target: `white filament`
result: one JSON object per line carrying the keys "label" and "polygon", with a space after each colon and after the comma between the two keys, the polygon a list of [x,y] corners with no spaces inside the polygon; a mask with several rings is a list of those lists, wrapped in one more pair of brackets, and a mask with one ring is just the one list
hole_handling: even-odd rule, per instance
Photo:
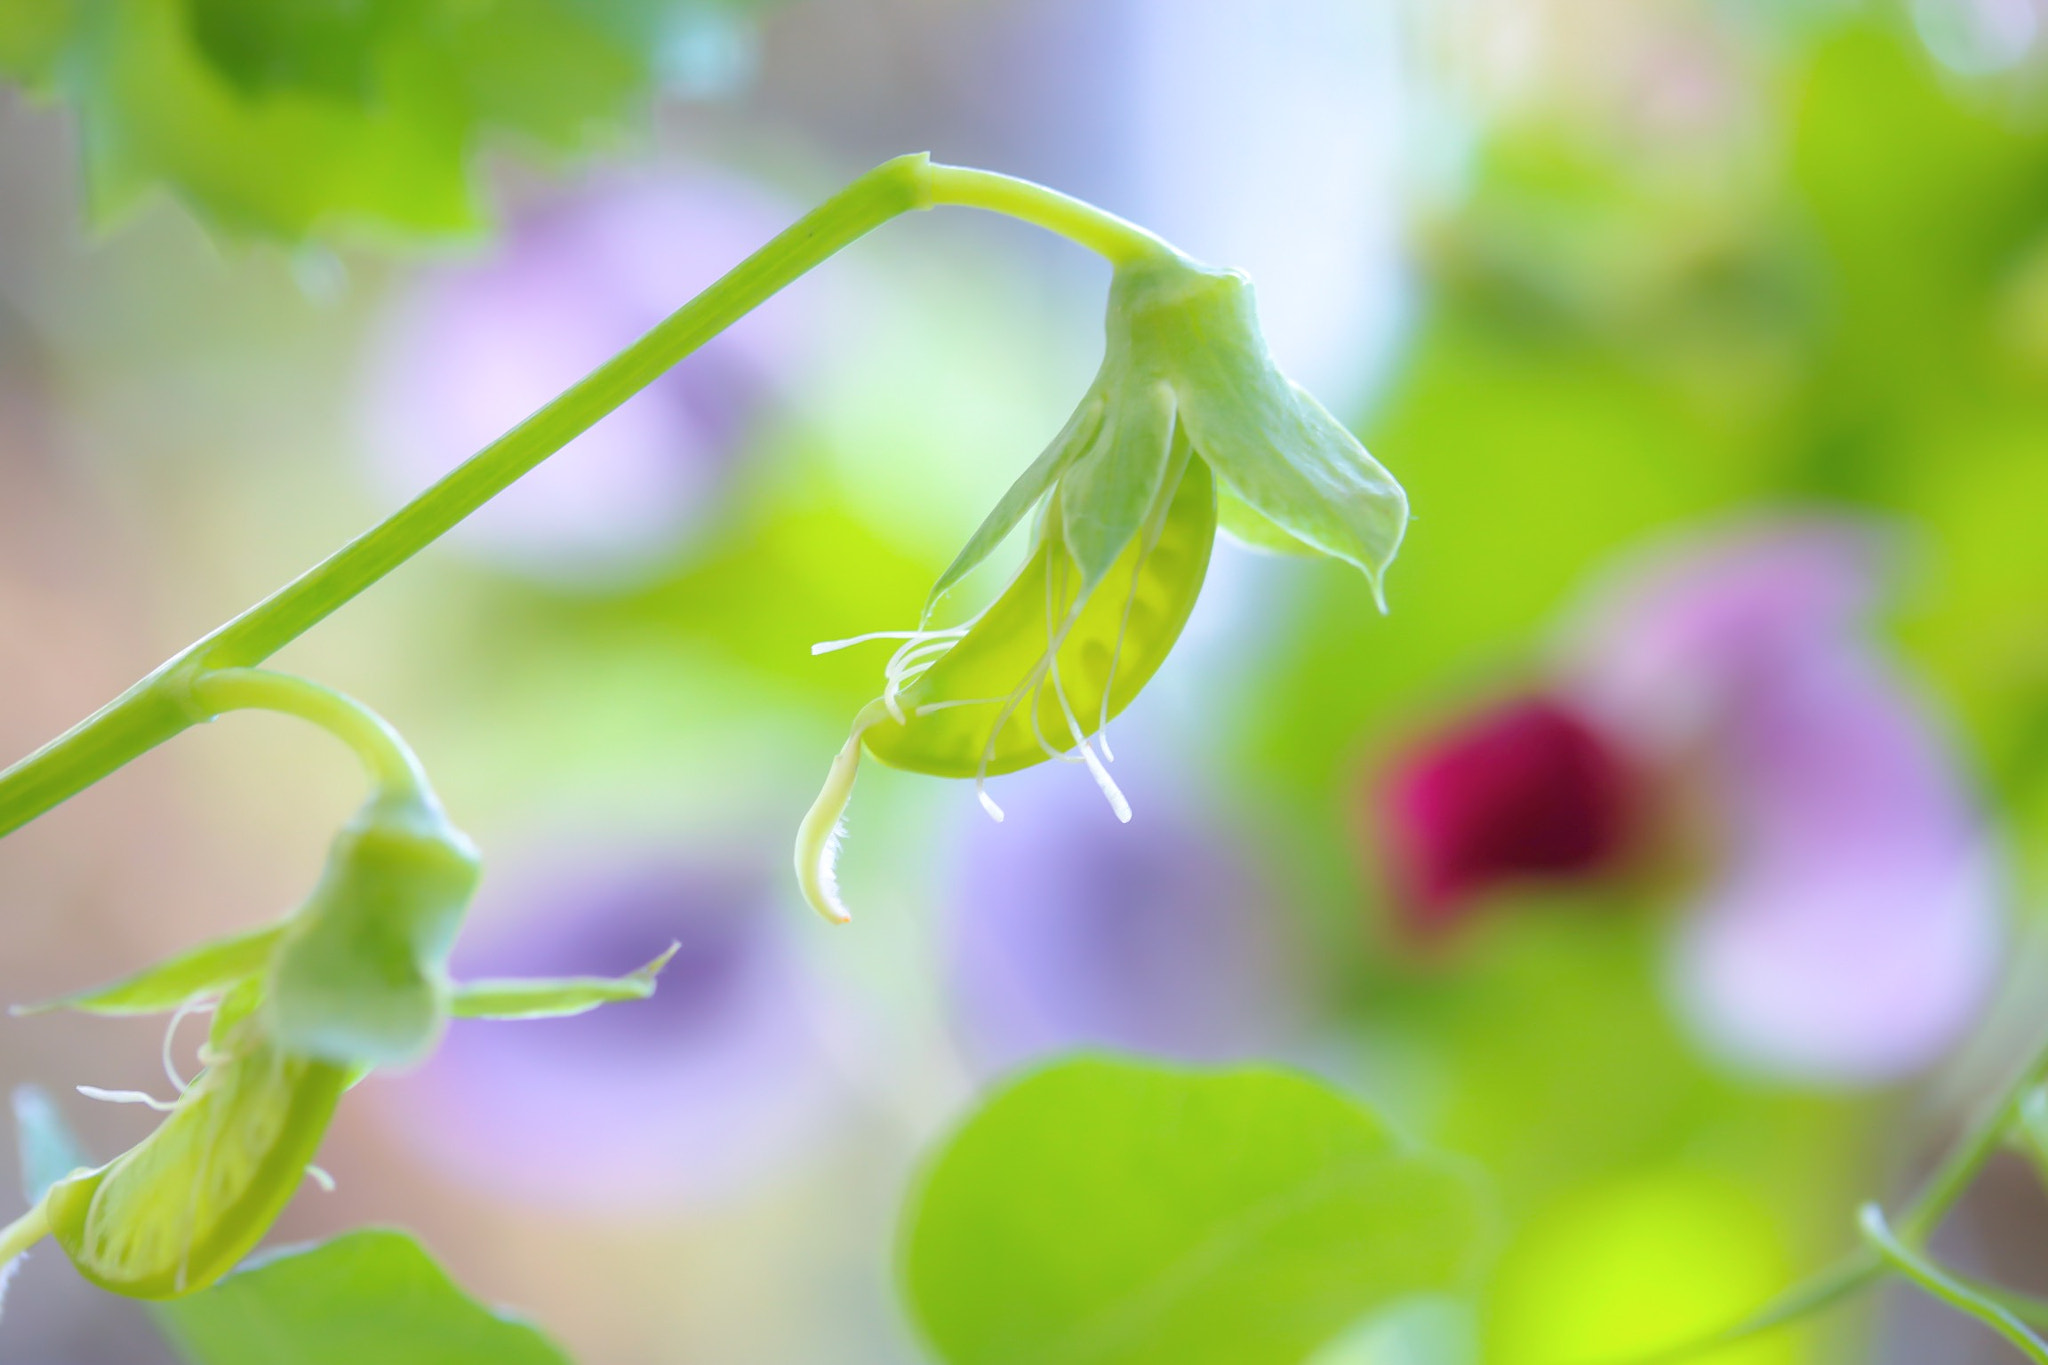
{"label": "white filament", "polygon": [[176,1102],[161,1100],[144,1092],[135,1090],[115,1090],[86,1085],[77,1085],[76,1092],[87,1098],[112,1103],[141,1104],[159,1112],[173,1112],[176,1108]]}
{"label": "white filament", "polygon": [[[173,1053],[176,1033],[183,1020],[192,1014],[210,1012],[218,1004],[218,997],[208,992],[199,992],[186,999],[172,1015],[165,1031],[161,1046],[161,1060],[165,1074],[174,1090],[182,1094],[189,1085],[176,1068]],[[202,1063],[206,1051],[202,1048]]]}
{"label": "white filament", "polygon": [[817,656],[873,641],[891,639],[895,640],[920,641],[943,637],[956,638],[966,633],[966,626],[939,630],[878,631],[834,641],[814,643],[811,647],[812,656]]}

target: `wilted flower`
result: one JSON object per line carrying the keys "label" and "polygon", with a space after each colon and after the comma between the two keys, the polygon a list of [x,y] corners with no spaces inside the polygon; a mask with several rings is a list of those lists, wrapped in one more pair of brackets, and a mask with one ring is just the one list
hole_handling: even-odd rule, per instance
{"label": "wilted flower", "polygon": [[881,637],[900,639],[880,698],[862,711],[798,837],[797,871],[807,899],[830,919],[847,919],[832,876],[837,831],[863,747],[888,765],[973,781],[992,818],[1002,814],[984,790],[986,778],[1054,758],[1084,762],[1121,819],[1130,811],[1109,773],[1104,729],[1151,677],[1177,638],[1200,590],[1217,526],[1262,547],[1326,554],[1354,564],[1378,587],[1406,526],[1406,496],[1349,431],[1275,367],[1257,326],[1250,282],[1240,273],[1211,269],[1163,248],[1119,265],[1110,292],[1105,361],[1066,427],[1002,499],[932,589],[926,622],[944,594],[986,559],[1035,507],[1040,509],[1029,559],[996,601],[964,625],[857,637],[819,650]]}
{"label": "wilted flower", "polygon": [[1689,903],[1672,941],[1671,974],[1680,1007],[1709,1046],[1750,1067],[1814,1080],[1872,1082],[1908,1073],[1933,1060],[1970,1022],[1993,978],[2000,936],[2001,876],[1990,833],[1945,741],[1920,700],[1871,638],[1867,622],[1879,585],[1880,544],[1863,526],[1812,519],[1736,528],[1634,566],[1622,586],[1591,604],[1549,695],[1496,714],[1411,758],[1394,782],[1390,833],[1397,865],[1407,869],[1407,913],[1435,925],[1511,873],[1596,874],[1657,816],[1686,818],[1685,843],[1700,850]]}

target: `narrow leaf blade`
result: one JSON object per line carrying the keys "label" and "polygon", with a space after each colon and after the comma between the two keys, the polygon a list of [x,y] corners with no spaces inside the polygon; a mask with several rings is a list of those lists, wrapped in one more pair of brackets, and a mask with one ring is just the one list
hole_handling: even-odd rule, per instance
{"label": "narrow leaf blade", "polygon": [[114,1016],[172,1012],[195,997],[224,991],[264,969],[283,931],[283,924],[274,925],[211,941],[112,984],[35,1004],[13,1006],[10,1012],[17,1016],[64,1010]]}
{"label": "narrow leaf blade", "polygon": [[586,1013],[608,1003],[645,999],[654,995],[658,976],[681,945],[672,943],[661,955],[633,972],[619,977],[585,977],[481,980],[457,985],[450,1002],[453,1017],[499,1020],[528,1020],[566,1017]]}

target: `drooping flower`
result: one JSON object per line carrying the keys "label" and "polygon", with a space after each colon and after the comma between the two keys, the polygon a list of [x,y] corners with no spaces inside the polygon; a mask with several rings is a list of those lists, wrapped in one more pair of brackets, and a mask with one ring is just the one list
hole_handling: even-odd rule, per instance
{"label": "drooping flower", "polygon": [[1671,946],[1670,973],[1679,1008],[1708,1047],[1748,1068],[1808,1080],[1868,1084],[1907,1074],[1934,1060],[1968,1026],[1993,980],[2001,933],[2002,880],[1984,816],[1928,707],[1879,645],[1868,622],[1882,585],[1883,545],[1867,526],[1812,517],[1737,526],[1649,556],[1586,605],[1546,696],[1474,726],[1447,746],[1425,746],[1395,780],[1388,835],[1405,878],[1406,914],[1439,927],[1508,875],[1540,871],[1566,879],[1596,874],[1657,819],[1684,817],[1683,844],[1700,850]]}
{"label": "drooping flower", "polygon": [[1028,559],[996,601],[962,626],[879,633],[903,641],[886,668],[883,695],[862,711],[799,835],[796,866],[807,900],[830,919],[848,918],[832,876],[837,834],[862,749],[894,767],[973,781],[992,818],[1002,814],[985,790],[986,778],[1055,758],[1084,763],[1121,819],[1130,808],[1110,775],[1104,729],[1151,677],[1177,638],[1199,593],[1218,526],[1260,547],[1331,555],[1363,570],[1377,590],[1406,527],[1406,495],[1349,431],[1274,366],[1258,328],[1249,280],[1162,249],[1119,265],[1110,292],[1105,356],[1097,377],[1064,429],[1006,494],[934,586],[924,614],[927,624],[943,596],[989,556],[1036,507],[1039,511]]}
{"label": "drooping flower", "polygon": [[[323,877],[306,903],[277,923],[208,943],[121,981],[16,1013],[62,1008],[103,1015],[171,1014],[164,1064],[175,1098],[80,1087],[91,1097],[146,1104],[167,1114],[157,1130],[110,1163],[57,1178],[30,1212],[0,1233],[0,1263],[48,1234],[88,1280],[129,1297],[161,1300],[201,1290],[232,1268],[266,1233],[305,1178],[321,1178],[312,1163],[343,1091],[375,1067],[415,1061],[432,1048],[451,1015],[514,1019],[581,1013],[608,1001],[647,998],[666,956],[625,977],[451,982],[445,964],[478,876],[477,855],[423,784],[385,783],[334,841]],[[170,1060],[177,1022],[193,1012],[213,1014],[198,1074],[187,1082]]]}

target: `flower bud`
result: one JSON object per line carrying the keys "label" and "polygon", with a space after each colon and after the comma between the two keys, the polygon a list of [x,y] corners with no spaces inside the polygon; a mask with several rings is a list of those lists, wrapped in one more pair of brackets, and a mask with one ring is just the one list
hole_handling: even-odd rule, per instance
{"label": "flower bud", "polygon": [[431,796],[419,791],[374,798],[337,834],[323,875],[308,900],[289,919],[268,973],[265,1009],[277,1043],[287,1051],[349,1066],[397,1065],[419,1060],[433,1047],[448,1016],[447,959],[480,876],[479,856],[470,841],[450,824]]}

